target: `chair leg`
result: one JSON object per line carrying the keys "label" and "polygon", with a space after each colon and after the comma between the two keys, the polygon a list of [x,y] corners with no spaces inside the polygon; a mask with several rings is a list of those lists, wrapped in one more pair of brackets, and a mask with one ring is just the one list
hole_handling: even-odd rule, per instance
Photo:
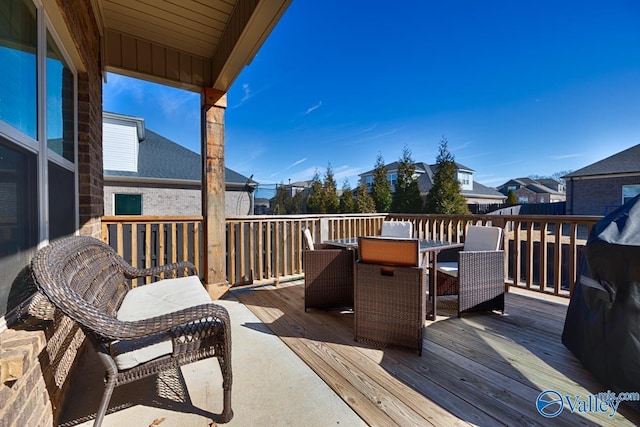
{"label": "chair leg", "polygon": [[221,418],[220,423],[225,423],[230,421],[233,417],[233,411],[231,405],[231,391],[230,389],[228,390],[224,390],[224,394],[223,411],[221,415]]}
{"label": "chair leg", "polygon": [[96,418],[93,425],[95,427],[100,427],[102,423],[106,413],[113,391],[115,387],[115,378],[108,378],[105,384],[105,389],[99,409],[96,415]]}
{"label": "chair leg", "polygon": [[106,369],[105,380],[105,388],[99,409],[96,415],[96,418],[93,425],[95,427],[100,427],[106,414],[113,391],[115,387],[118,370],[113,360],[108,353],[107,348],[102,348],[102,350],[97,352],[97,355],[104,365]]}
{"label": "chair leg", "polygon": [[220,416],[219,423],[228,423],[233,417],[233,412],[231,402],[232,378],[231,355],[231,350],[230,339],[222,339],[218,344],[216,349],[217,357],[220,368],[223,381],[223,410]]}

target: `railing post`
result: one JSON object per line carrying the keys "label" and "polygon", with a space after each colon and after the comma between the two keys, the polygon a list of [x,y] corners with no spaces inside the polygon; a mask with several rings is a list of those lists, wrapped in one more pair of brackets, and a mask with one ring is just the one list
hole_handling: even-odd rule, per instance
{"label": "railing post", "polygon": [[203,178],[202,193],[203,201],[202,205],[205,227],[204,254],[205,268],[204,275],[208,292],[213,298],[217,298],[226,292],[229,287],[226,277],[226,258],[225,211],[224,194],[225,190],[224,141],[224,116],[227,102],[225,93],[211,88],[204,88],[202,92],[202,140]]}
{"label": "railing post", "polygon": [[323,242],[329,239],[329,218],[323,217],[321,218],[320,219],[320,242]]}

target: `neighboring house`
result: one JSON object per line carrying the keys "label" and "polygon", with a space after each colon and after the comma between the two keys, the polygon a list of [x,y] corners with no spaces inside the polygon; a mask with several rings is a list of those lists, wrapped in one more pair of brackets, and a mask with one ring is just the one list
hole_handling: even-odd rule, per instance
{"label": "neighboring house", "polygon": [[[475,181],[473,175],[474,170],[460,164],[456,162],[456,176],[461,184],[461,193],[465,198],[468,205],[480,205],[499,204],[504,203],[506,196],[494,189],[481,184]],[[433,185],[433,177],[437,168],[437,164],[429,165],[422,162],[416,162],[414,165],[420,191],[423,197],[429,192]],[[392,192],[394,192],[397,181],[399,162],[394,162],[385,166],[387,173],[387,177],[391,185]],[[373,169],[360,175],[360,176],[371,192],[374,178]]]}
{"label": "neighboring house", "polygon": [[566,198],[565,185],[551,178],[546,179],[516,178],[509,181],[502,185],[497,187],[497,190],[507,197],[510,190],[513,191],[517,199],[518,203],[526,204],[535,203],[549,203],[564,202]]}
{"label": "neighboring house", "polygon": [[267,198],[262,197],[260,198],[255,198],[254,203],[254,214],[257,215],[265,215],[269,213],[270,211],[270,200]]}
{"label": "neighboring house", "polygon": [[537,182],[555,191],[564,194],[566,197],[566,185],[563,183],[556,180],[552,178],[540,178],[542,179],[537,179]]}
{"label": "neighboring house", "polygon": [[307,180],[309,181],[300,181],[292,183],[287,184],[283,185],[289,190],[292,197],[296,195],[297,193],[301,192],[306,191],[310,188],[313,181],[311,180]]}
{"label": "neighboring house", "polygon": [[[285,190],[288,195],[293,199],[297,194],[302,193],[304,200],[309,195],[311,188],[312,180],[308,180],[306,181],[299,181],[291,183],[290,180],[288,184],[280,184],[276,185],[276,191],[281,188]],[[277,211],[278,208],[275,202],[275,192],[273,197],[268,201],[268,208],[265,212],[269,214],[277,215],[281,213]],[[306,209],[306,205],[302,207],[303,211],[307,210]],[[341,194],[341,190],[337,190],[338,194]]]}
{"label": "neighboring house", "polygon": [[288,194],[292,197],[301,192],[306,192],[307,194],[310,190],[313,181],[309,180],[307,181],[298,181],[293,183],[289,182],[288,184],[276,184],[276,190],[280,188],[284,188]]}
{"label": "neighboring house", "polygon": [[[201,156],[158,134],[145,128],[143,119],[129,116],[104,112],[103,116],[104,210],[106,215],[187,216],[202,215],[201,174]],[[253,193],[257,185],[255,181],[225,167],[225,216],[253,214]]]}
{"label": "neighboring house", "polygon": [[625,150],[566,175],[562,177],[566,180],[567,194],[567,213],[574,215],[603,215],[634,197],[640,193],[640,144]]}

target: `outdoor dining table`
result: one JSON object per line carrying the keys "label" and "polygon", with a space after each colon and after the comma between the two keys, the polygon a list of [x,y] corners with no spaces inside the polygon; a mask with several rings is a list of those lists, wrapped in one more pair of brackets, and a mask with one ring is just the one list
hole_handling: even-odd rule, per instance
{"label": "outdoor dining table", "polygon": [[[427,262],[429,269],[429,295],[432,302],[432,309],[430,318],[436,321],[437,307],[437,263],[437,256],[440,251],[449,249],[460,248],[464,246],[464,243],[451,242],[423,239],[419,239],[419,250],[425,258],[423,262]],[[352,238],[333,239],[323,242],[333,246],[351,249],[358,249],[358,237]]]}

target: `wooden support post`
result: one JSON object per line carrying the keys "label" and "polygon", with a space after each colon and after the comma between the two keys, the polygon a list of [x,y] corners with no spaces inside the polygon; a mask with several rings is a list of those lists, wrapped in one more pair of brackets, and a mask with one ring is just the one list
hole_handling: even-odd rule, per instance
{"label": "wooden support post", "polygon": [[218,299],[231,287],[226,279],[226,244],[225,221],[225,176],[224,153],[224,117],[226,106],[226,93],[210,88],[204,88],[202,92],[202,157],[203,161],[202,192],[202,205],[205,229],[204,238],[204,275],[207,290],[213,299]]}

